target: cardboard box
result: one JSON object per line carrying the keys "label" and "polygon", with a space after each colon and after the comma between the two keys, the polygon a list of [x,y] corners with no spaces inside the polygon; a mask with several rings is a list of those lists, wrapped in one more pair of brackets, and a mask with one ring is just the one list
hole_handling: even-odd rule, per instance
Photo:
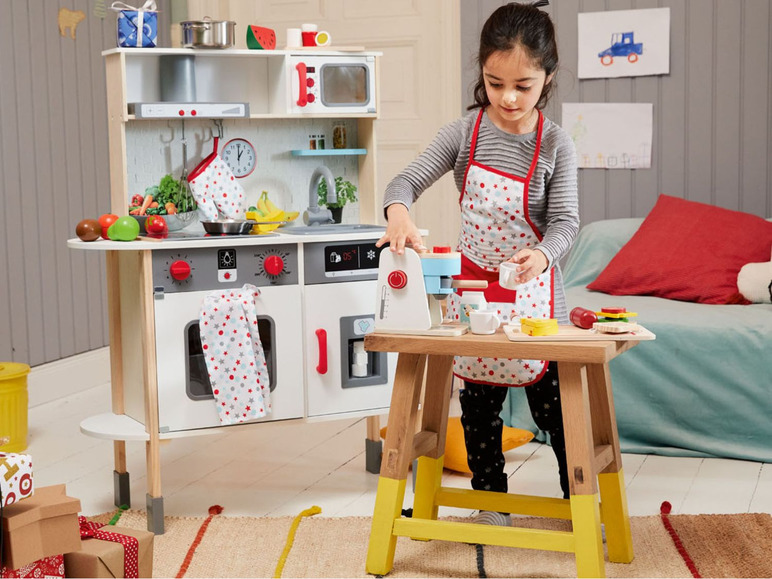
{"label": "cardboard box", "polygon": [[[81,541],[82,550],[64,554],[65,572],[66,577],[99,578],[124,578],[124,547],[120,543],[94,538],[86,538]],[[153,561],[153,548],[154,534],[145,530],[138,530],[115,526],[105,526],[103,530],[113,533],[135,537],[138,541],[138,577],[152,577]]]}
{"label": "cardboard box", "polygon": [[63,555],[59,554],[54,556],[44,558],[24,566],[18,569],[9,569],[5,567],[0,567],[0,578],[5,579],[43,579],[56,578],[63,579],[65,576],[65,571]]}
{"label": "cardboard box", "polygon": [[4,546],[4,565],[11,569],[17,569],[41,559],[55,555],[79,550],[81,546],[78,513],[81,507],[79,499],[66,496],[66,489],[64,484],[38,488],[32,497],[6,507],[3,512],[2,527]]}
{"label": "cardboard box", "polygon": [[0,452],[0,504],[6,506],[32,496],[34,491],[33,481],[32,460],[30,455],[26,454],[4,453]]}

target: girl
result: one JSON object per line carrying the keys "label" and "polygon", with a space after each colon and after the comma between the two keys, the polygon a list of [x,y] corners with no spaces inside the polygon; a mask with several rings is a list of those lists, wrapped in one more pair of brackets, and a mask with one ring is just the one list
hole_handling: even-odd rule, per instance
{"label": "girl", "polygon": [[[462,279],[487,279],[486,300],[505,317],[557,318],[560,323],[569,323],[558,261],[567,253],[578,230],[577,172],[574,145],[566,132],[541,114],[554,88],[558,59],[554,28],[549,16],[537,8],[549,2],[542,0],[529,5],[512,2],[497,9],[483,25],[478,55],[479,75],[474,91],[473,112],[443,127],[429,147],[388,185],[383,201],[389,225],[377,246],[389,242],[391,251],[402,253],[406,244],[423,251],[422,237],[410,217],[409,208],[423,191],[452,169],[460,195],[461,227],[457,248],[462,254]],[[557,369],[555,364],[537,360],[512,360],[456,357],[453,373],[465,381],[459,397],[473,489],[508,492],[501,441],[503,422],[499,415],[509,386],[526,386],[527,400],[537,427],[547,432],[558,462],[561,488],[566,499],[569,494]],[[498,284],[498,268],[504,260],[517,264],[517,290],[506,290]],[[475,522],[511,525],[509,513],[481,512]],[[453,294],[448,303],[448,316],[459,320],[459,297]]]}

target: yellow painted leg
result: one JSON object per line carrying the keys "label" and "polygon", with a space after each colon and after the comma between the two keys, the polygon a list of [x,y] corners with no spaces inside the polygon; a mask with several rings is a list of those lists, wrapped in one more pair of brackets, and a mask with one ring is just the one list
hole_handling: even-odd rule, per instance
{"label": "yellow painted leg", "polygon": [[577,577],[605,577],[605,572],[601,530],[600,523],[600,513],[598,495],[572,495],[570,499],[574,539],[575,537],[575,554],[577,570]]}
{"label": "yellow painted leg", "polygon": [[435,503],[435,496],[441,485],[443,466],[443,457],[436,459],[423,456],[418,458],[418,464],[413,513],[413,518],[419,518],[436,520],[438,515],[438,507]]}
{"label": "yellow painted leg", "polygon": [[621,563],[629,563],[633,560],[634,556],[623,470],[616,473],[600,473],[598,477],[603,522],[605,526],[609,561]]}
{"label": "yellow painted leg", "polygon": [[397,480],[380,476],[378,484],[366,563],[366,571],[371,574],[378,575],[385,575],[392,569],[396,545],[396,536],[392,534],[394,520],[401,517],[401,513],[407,479]]}

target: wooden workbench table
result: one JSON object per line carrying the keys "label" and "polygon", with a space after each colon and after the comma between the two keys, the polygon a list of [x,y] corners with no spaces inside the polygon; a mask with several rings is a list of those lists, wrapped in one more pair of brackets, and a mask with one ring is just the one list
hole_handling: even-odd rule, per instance
{"label": "wooden workbench table", "polygon": [[[512,342],[500,330],[492,335],[465,334],[454,338],[370,333],[364,340],[367,351],[399,352],[368,553],[367,572],[382,575],[392,570],[397,536],[575,552],[578,576],[603,577],[604,564],[601,522],[605,523],[609,561],[629,562],[634,558],[608,363],[614,358],[636,345],[638,341],[538,341]],[[453,359],[455,355],[546,360],[558,362],[571,498],[567,500],[440,487],[450,397]],[[573,521],[573,532],[498,527],[436,520],[439,505],[569,519]],[[412,519],[401,517],[408,466],[418,457],[415,499]],[[417,426],[419,403],[425,370],[426,374],[420,430]]]}

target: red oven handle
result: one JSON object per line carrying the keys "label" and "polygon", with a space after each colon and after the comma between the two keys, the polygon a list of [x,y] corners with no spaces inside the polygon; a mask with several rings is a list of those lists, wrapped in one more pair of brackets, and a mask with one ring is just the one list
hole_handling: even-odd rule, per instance
{"label": "red oven handle", "polygon": [[307,94],[307,69],[305,63],[300,62],[296,65],[296,69],[298,73],[299,85],[299,97],[297,101],[297,105],[301,107],[305,107],[308,103]]}
{"label": "red oven handle", "polygon": [[317,372],[323,375],[327,373],[328,366],[327,361],[327,332],[323,329],[317,329],[315,333],[317,337],[319,350],[318,363],[316,367]]}

